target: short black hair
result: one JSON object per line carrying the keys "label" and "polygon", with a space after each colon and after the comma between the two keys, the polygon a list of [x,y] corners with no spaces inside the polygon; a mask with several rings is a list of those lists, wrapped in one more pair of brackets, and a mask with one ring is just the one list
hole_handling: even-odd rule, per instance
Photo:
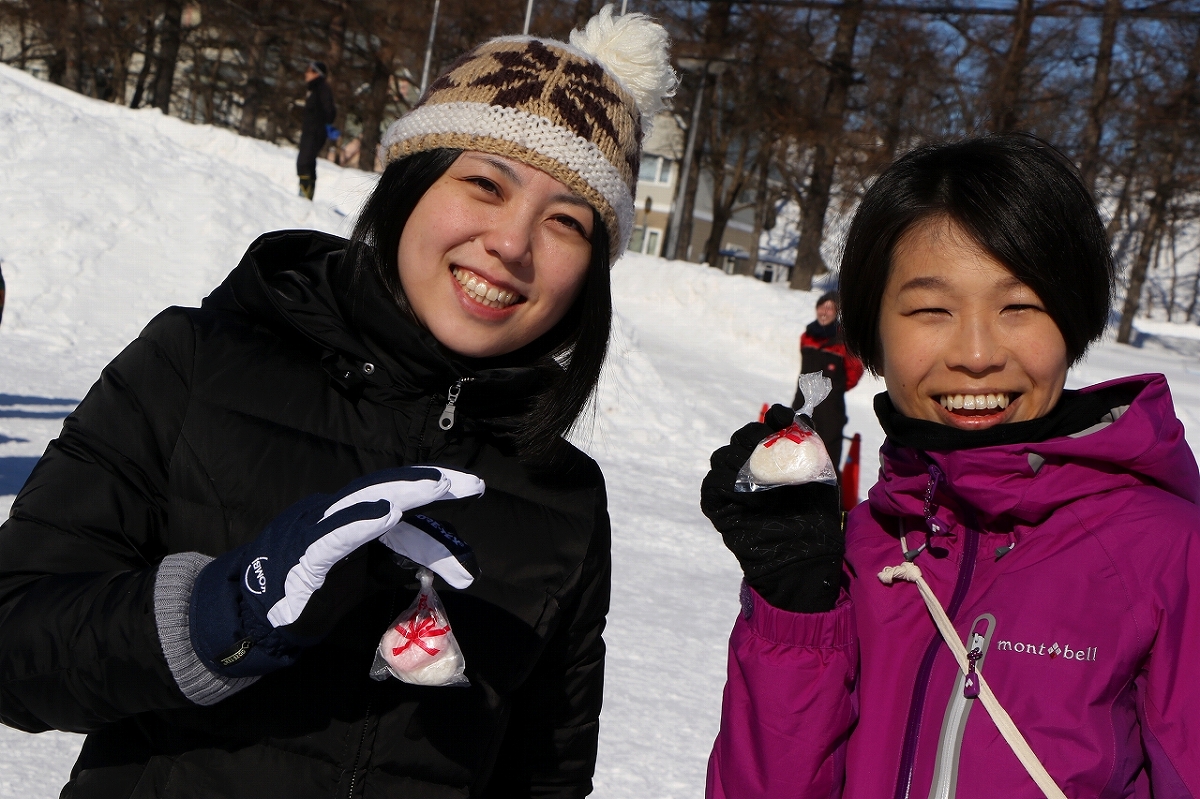
{"label": "short black hair", "polygon": [[316,72],[325,77],[328,77],[328,70],[327,66],[323,61],[314,60],[309,62],[308,68]]}
{"label": "short black hair", "polygon": [[[543,366],[550,378],[519,426],[516,442],[519,451],[531,461],[552,460],[559,450],[563,436],[573,426],[589,402],[598,384],[610,337],[612,310],[608,236],[601,216],[594,210],[590,261],[582,290],[567,313],[552,329],[519,351],[488,360],[507,366],[522,364]],[[385,286],[401,310],[417,322],[400,281],[397,259],[400,236],[418,201],[464,151],[459,149],[439,148],[402,157],[388,165],[360,214],[351,237],[351,251],[356,252],[357,279],[364,279],[369,272]]]}
{"label": "short black hair", "polygon": [[1038,296],[1065,339],[1070,365],[1077,363],[1091,343],[1100,338],[1108,322],[1116,270],[1106,232],[1092,197],[1072,163],[1049,143],[1029,134],[1016,132],[927,145],[907,153],[888,166],[869,187],[850,225],[840,268],[841,311],[847,346],[876,374],[882,365],[879,333],[880,309],[896,246],[908,231],[928,220],[943,217],[953,222]]}
{"label": "short black hair", "polygon": [[826,302],[833,302],[840,310],[841,302],[839,291],[828,291],[819,296],[815,306],[818,308]]}

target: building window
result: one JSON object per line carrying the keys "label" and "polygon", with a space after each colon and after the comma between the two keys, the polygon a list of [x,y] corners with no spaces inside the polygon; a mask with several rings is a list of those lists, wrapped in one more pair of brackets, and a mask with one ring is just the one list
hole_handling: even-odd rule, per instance
{"label": "building window", "polygon": [[628,250],[654,256],[659,255],[659,250],[662,230],[655,228],[649,228],[642,226],[634,227]]}
{"label": "building window", "polygon": [[667,184],[671,183],[674,162],[670,159],[659,156],[644,154],[641,161],[639,176],[639,182],[650,183]]}

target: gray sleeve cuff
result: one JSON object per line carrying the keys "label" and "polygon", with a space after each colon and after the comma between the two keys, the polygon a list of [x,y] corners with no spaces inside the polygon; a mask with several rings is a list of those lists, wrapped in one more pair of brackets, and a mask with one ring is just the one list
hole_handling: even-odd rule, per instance
{"label": "gray sleeve cuff", "polygon": [[174,679],[186,698],[200,706],[212,705],[257,681],[260,677],[228,678],[210,671],[203,663],[193,649],[189,629],[189,606],[194,583],[198,574],[213,558],[194,552],[185,552],[166,556],[159,566],[154,588],[154,605],[157,628],[161,646]]}

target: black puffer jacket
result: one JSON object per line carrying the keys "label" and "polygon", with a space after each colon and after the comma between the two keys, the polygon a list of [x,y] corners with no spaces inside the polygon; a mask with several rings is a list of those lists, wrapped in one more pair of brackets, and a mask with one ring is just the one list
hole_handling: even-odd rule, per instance
{"label": "black puffer jacket", "polygon": [[[7,725],[35,732],[52,728],[89,733],[64,797],[347,797],[582,796],[591,789],[605,650],[601,636],[609,595],[609,531],[602,477],[592,460],[573,449],[551,470],[534,470],[516,460],[508,435],[542,376],[532,367],[473,368],[446,358],[429,335],[404,317],[373,278],[355,282],[342,264],[344,240],[305,231],[264,235],[201,309],[167,309],[109,366],[39,462],[0,531],[0,716]],[[415,594],[415,585],[374,595],[296,663],[207,708],[188,702],[171,676],[155,629],[155,567],[167,554],[193,551],[215,556],[253,538],[273,516],[303,495],[335,491],[353,478],[388,466],[432,463],[474,471],[488,483],[482,499],[432,506],[474,549],[483,575],[465,592],[437,584],[465,656],[470,688],[421,688],[367,677],[379,636]],[[438,429],[451,384],[465,377],[454,428]]]}

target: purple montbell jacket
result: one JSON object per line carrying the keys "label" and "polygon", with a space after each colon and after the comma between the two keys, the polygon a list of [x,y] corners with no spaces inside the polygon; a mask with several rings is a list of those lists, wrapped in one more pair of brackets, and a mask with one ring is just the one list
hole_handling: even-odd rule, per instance
{"label": "purple montbell jacket", "polygon": [[877,575],[884,567],[904,562],[900,533],[911,550],[927,545],[915,559],[968,649],[981,649],[977,668],[1057,784],[1072,798],[1200,798],[1200,476],[1162,375],[1149,375],[1118,380],[1085,391],[1121,384],[1142,386],[1135,400],[1079,434],[1040,442],[949,452],[920,452],[884,443],[879,481],[848,519],[846,565],[849,587],[831,613],[799,614],[776,610],[747,588],[732,635],[720,731],[709,762],[708,798],[785,797],[1020,799],[1042,796],[979,701],[964,697],[963,678],[913,583],[882,584]]}

